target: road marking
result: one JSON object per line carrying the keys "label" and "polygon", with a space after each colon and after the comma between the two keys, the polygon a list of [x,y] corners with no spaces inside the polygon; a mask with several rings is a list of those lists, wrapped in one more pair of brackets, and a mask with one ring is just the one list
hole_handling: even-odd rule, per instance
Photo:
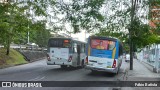
{"label": "road marking", "polygon": [[41,76],[37,76],[36,78],[30,79],[27,81],[37,81],[41,80],[45,78],[45,76],[41,77],[43,76],[39,77]]}
{"label": "road marking", "polygon": [[44,75],[43,77],[37,80],[37,81],[40,80],[44,79],[45,77]]}
{"label": "road marking", "polygon": [[29,81],[32,81],[38,79],[40,76],[37,77],[32,79],[27,80]]}

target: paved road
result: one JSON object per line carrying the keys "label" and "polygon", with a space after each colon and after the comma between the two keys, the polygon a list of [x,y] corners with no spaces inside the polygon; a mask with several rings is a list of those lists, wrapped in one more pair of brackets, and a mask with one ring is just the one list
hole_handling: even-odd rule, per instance
{"label": "paved road", "polygon": [[42,60],[40,61],[39,61],[23,65],[13,67],[2,69],[0,69],[0,81],[110,81],[123,80],[123,77],[126,69],[129,68],[129,63],[124,62],[123,61],[122,66],[118,75],[114,75],[109,73],[98,72],[94,74],[92,74],[90,70],[86,70],[82,68],[70,69],[72,68],[65,69],[61,69],[60,66],[56,65],[49,65],[51,66],[46,65],[46,60]]}
{"label": "paved road", "polygon": [[[60,66],[56,65],[54,66],[50,66],[46,65],[46,61],[44,60],[40,60],[42,61],[39,61],[23,65],[13,67],[2,69],[0,69],[0,81],[110,81],[125,80],[124,75],[125,77],[125,72],[128,68],[129,70],[129,63],[123,62],[119,74],[114,76],[114,75],[107,73],[97,72],[99,73],[93,74],[88,70],[82,69],[83,68],[71,69],[61,69]],[[160,88],[158,87],[155,88],[151,87],[139,87],[141,88],[135,87],[120,87],[122,88],[115,87],[118,89],[113,89],[113,87],[48,87],[44,88],[0,88],[0,90],[152,90],[157,90]]]}

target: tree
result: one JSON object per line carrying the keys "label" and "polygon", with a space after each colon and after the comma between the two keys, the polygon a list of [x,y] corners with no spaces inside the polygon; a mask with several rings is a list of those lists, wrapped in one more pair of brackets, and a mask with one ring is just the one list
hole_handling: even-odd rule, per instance
{"label": "tree", "polygon": [[28,25],[33,23],[34,22],[30,20],[27,18],[31,17],[30,12],[28,13],[24,13],[28,10],[32,9],[32,12],[34,12],[34,16],[38,15],[40,16],[41,14],[41,16],[45,15],[44,11],[45,7],[42,2],[43,0],[39,1],[42,3],[38,3],[40,2],[36,0],[34,0],[35,2],[29,0],[25,1],[27,0],[17,0],[13,1],[7,0],[5,0],[0,3],[0,24],[1,22],[0,29],[1,27],[0,34],[1,35],[0,38],[1,42],[7,50],[6,54],[9,55],[10,45],[11,42],[15,40],[16,40],[18,34],[19,35],[23,35],[23,33],[29,30]]}
{"label": "tree", "polygon": [[[50,23],[49,21],[50,26],[54,26],[53,27],[53,30],[57,29],[55,28],[54,27],[60,26],[61,28],[59,29],[65,29],[64,26],[65,23],[69,23],[73,28],[73,32],[76,33],[81,31],[81,29],[83,29],[89,32],[90,31],[92,31],[96,29],[100,26],[99,23],[104,20],[104,19],[99,10],[102,6],[105,0],[68,0],[70,1],[62,0],[56,0],[54,5],[50,6],[48,6],[52,9],[49,11],[52,11],[53,15],[50,15],[49,19],[51,19]],[[60,14],[61,16],[62,17],[58,18]],[[57,23],[58,21],[58,24],[62,24],[61,25],[57,25]],[[55,20],[52,20],[53,19]]]}
{"label": "tree", "polygon": [[30,32],[30,36],[31,42],[35,42],[37,44],[41,47],[47,47],[47,43],[50,37],[51,37],[50,32],[49,28],[48,30],[47,28],[46,30],[45,23],[41,21],[41,22],[34,23],[31,27],[32,28],[32,32]]}

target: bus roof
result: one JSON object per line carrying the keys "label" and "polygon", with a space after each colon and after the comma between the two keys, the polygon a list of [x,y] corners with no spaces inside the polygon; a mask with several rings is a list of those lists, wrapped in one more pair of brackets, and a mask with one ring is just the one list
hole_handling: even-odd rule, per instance
{"label": "bus roof", "polygon": [[58,38],[49,38],[52,39],[72,39],[70,38],[65,38],[59,37],[61,38],[56,37]]}
{"label": "bus roof", "polygon": [[118,38],[112,37],[100,36],[89,36],[90,39],[100,39],[104,40],[102,39],[106,40],[107,38],[107,40],[118,41],[122,46],[123,44]]}
{"label": "bus roof", "polygon": [[66,39],[71,40],[76,42],[85,43],[87,43],[82,41],[81,41],[73,39],[74,38],[50,38],[49,40],[59,39],[63,40]]}

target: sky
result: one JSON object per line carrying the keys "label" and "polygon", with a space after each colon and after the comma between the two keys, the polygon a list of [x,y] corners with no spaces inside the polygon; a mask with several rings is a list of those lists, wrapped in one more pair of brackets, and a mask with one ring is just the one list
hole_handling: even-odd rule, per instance
{"label": "sky", "polygon": [[[87,39],[91,34],[92,33],[88,33],[84,30],[80,30],[82,31],[80,33],[72,34],[74,33],[70,34],[66,33],[66,31],[60,31],[59,34],[63,34],[64,33],[70,36],[74,39],[85,42],[86,41],[86,37]],[[67,31],[71,30],[71,28],[67,28],[69,29]],[[68,27],[70,27],[69,25]]]}
{"label": "sky", "polygon": [[81,33],[73,34],[70,35],[74,38],[78,38],[78,40],[83,41],[87,40],[84,38],[86,37],[87,38],[91,35],[88,33],[87,32],[85,37],[85,32],[84,29]]}
{"label": "sky", "polygon": [[[84,33],[86,32],[83,30],[79,33],[73,34],[68,34],[69,35],[72,37],[81,41],[85,41],[86,38],[88,38],[88,36],[92,35],[88,33]],[[114,15],[114,11],[113,11],[108,8],[111,8],[111,4],[109,3],[107,4],[106,4],[101,8],[100,13],[101,11],[104,15],[105,13],[106,18],[107,17],[110,15]],[[60,33],[58,34],[63,33],[67,34],[66,32],[67,31],[73,31],[72,27],[70,26],[72,25],[66,24],[64,29],[65,31],[58,32]],[[119,3],[117,8],[115,9],[123,10],[127,9],[125,6],[124,4],[123,6],[123,2],[127,2],[125,0],[121,0],[122,2]],[[138,10],[138,14],[141,15],[145,15],[143,14],[147,12],[142,9],[140,10]],[[60,18],[64,18],[65,15],[58,14],[56,15]],[[128,31],[124,28],[123,27],[121,31],[126,33]],[[71,1],[69,0],[63,0],[61,0],[66,2],[64,3],[68,2],[67,3]],[[144,19],[144,21],[142,18],[142,21],[146,22],[148,20]],[[53,21],[52,17],[50,20]],[[50,9],[47,10],[50,11]],[[53,16],[55,16],[54,13]],[[116,0],[119,1],[120,1],[120,0]],[[115,22],[117,22],[116,20]],[[63,22],[62,24],[64,24]]]}

